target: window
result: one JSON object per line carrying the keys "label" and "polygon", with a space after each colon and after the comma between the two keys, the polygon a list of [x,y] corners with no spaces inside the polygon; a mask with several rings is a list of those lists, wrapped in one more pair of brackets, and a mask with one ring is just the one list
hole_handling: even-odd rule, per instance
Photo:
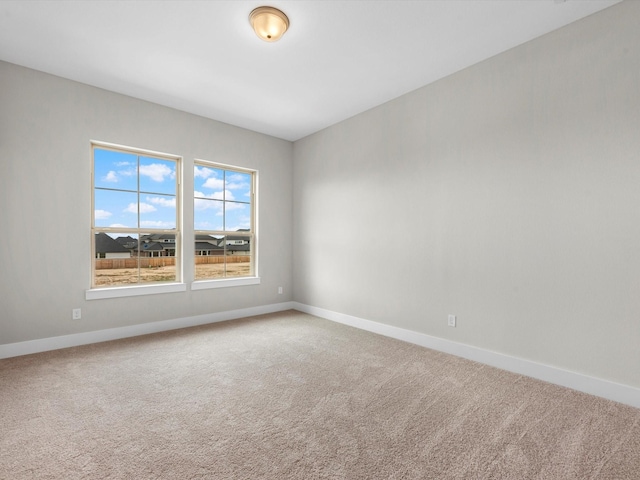
{"label": "window", "polygon": [[92,288],[112,287],[163,283],[180,281],[180,226],[179,189],[179,157],[124,147],[92,143],[93,160],[92,271]]}
{"label": "window", "polygon": [[257,276],[256,257],[255,206],[256,176],[255,171],[200,161],[196,161],[194,167],[194,190],[195,280],[205,280],[228,279]]}

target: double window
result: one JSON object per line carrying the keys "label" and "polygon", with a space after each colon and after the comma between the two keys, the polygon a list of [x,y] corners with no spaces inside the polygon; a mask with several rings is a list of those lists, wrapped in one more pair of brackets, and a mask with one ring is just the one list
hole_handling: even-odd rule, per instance
{"label": "double window", "polygon": [[[225,286],[224,279],[236,279],[235,284],[244,277],[256,277],[255,193],[256,189],[256,171],[201,161],[193,163],[193,237],[184,240],[180,227],[183,219],[180,176],[183,167],[182,157],[94,142],[92,146],[93,161],[92,256],[92,289],[183,282],[181,265],[184,257],[194,258],[193,273],[194,287]],[[219,280],[223,282],[200,282],[204,280]],[[184,250],[190,246],[194,249],[190,252]]]}

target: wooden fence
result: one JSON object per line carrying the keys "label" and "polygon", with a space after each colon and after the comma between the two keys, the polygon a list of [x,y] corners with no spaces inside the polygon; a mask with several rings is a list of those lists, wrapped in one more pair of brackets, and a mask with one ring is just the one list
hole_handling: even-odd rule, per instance
{"label": "wooden fence", "polygon": [[213,256],[195,256],[195,265],[206,264],[211,264],[232,263],[249,263],[251,257],[248,255],[217,255]]}
{"label": "wooden fence", "polygon": [[[95,270],[108,269],[115,269],[138,268],[138,261],[140,268],[174,266],[176,258],[168,256],[166,257],[133,257],[129,258],[95,259]],[[225,256],[218,255],[214,256],[195,256],[195,264],[211,264],[232,263],[246,263],[250,262],[250,255],[229,255]]]}

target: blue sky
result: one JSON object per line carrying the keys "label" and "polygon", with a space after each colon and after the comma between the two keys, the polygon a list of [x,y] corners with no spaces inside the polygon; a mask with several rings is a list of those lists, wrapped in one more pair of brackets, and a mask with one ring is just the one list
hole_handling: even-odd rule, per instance
{"label": "blue sky", "polygon": [[239,229],[248,229],[251,225],[251,174],[195,165],[194,171],[194,221],[196,230],[220,230],[235,231]]}
{"label": "blue sky", "polygon": [[[100,149],[95,148],[94,157],[95,209],[95,225],[104,227],[141,228],[154,228],[173,229],[176,225],[176,162],[162,159]],[[138,170],[140,185],[138,198]]]}
{"label": "blue sky", "polygon": [[[169,160],[95,148],[94,157],[95,207],[95,226],[102,227],[174,229],[176,220],[176,162]],[[198,165],[194,169],[194,229],[199,230],[223,230],[232,231],[251,228],[251,174],[225,170]],[[138,171],[140,185],[138,194]]]}

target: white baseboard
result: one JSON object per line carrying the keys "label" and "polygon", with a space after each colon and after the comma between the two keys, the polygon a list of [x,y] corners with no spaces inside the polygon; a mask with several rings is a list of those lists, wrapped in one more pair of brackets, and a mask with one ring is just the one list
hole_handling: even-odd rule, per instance
{"label": "white baseboard", "polygon": [[293,302],[284,302],[276,304],[201,315],[176,319],[161,321],[75,334],[0,345],[0,359],[30,354],[71,347],[137,336],[142,335],[195,326],[242,318],[293,309]]}
{"label": "white baseboard", "polygon": [[640,408],[640,389],[577,373],[519,358],[401,328],[388,325],[296,302],[284,302],[275,304],[135,325],[8,344],[0,345],[0,359],[101,342],[236,319],[294,309],[329,320],[461,357],[495,367],[622,403]]}
{"label": "white baseboard", "polygon": [[620,384],[511,356],[405,329],[388,325],[303,304],[293,301],[293,309],[329,320],[397,339],[461,357],[505,370],[615,401],[635,407],[640,409],[640,389],[631,386]]}

